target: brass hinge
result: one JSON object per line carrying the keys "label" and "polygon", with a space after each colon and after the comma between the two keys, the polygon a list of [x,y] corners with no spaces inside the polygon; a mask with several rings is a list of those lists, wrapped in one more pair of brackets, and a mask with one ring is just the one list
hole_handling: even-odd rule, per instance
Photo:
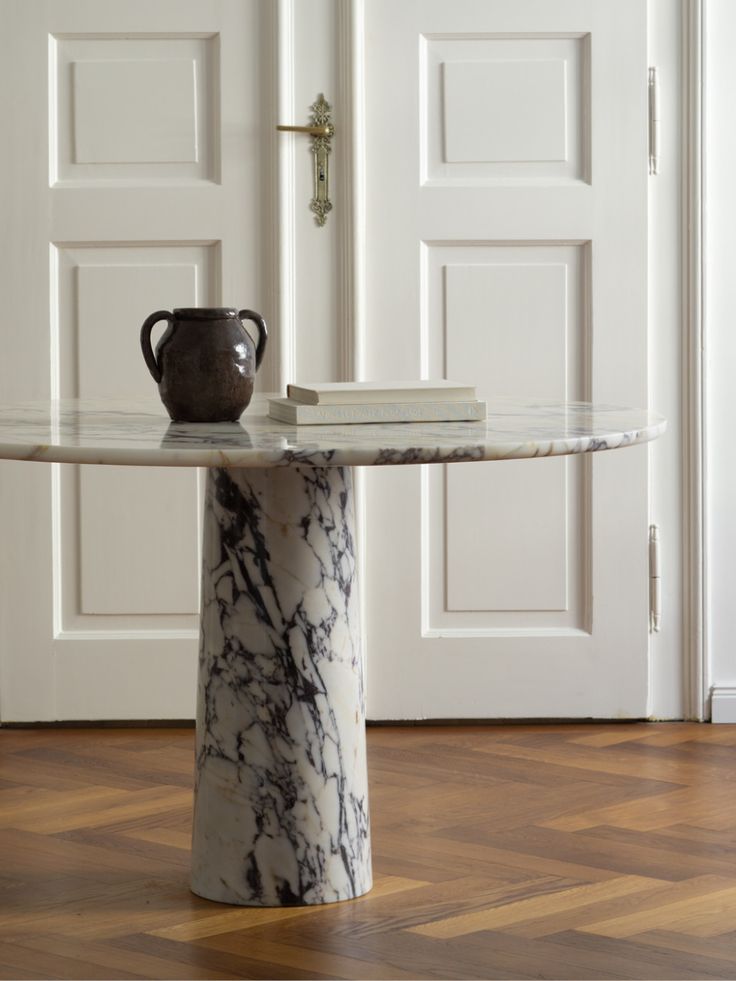
{"label": "brass hinge", "polygon": [[649,175],[657,175],[659,171],[659,97],[657,67],[649,67],[648,72],[648,100],[649,134]]}
{"label": "brass hinge", "polygon": [[650,525],[649,530],[649,616],[651,632],[659,632],[661,619],[661,589],[659,553],[659,531],[657,525]]}

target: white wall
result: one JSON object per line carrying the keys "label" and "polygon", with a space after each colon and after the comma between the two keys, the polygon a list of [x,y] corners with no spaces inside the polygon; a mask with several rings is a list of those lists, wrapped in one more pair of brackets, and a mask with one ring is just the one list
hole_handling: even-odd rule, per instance
{"label": "white wall", "polygon": [[736,95],[736,64],[733,43],[736,32],[736,4],[731,0],[705,0],[705,267],[704,278],[705,304],[707,420],[706,485],[708,569],[708,642],[713,693],[713,721],[736,721],[736,575],[733,564],[736,547],[736,445],[731,434],[736,416],[736,202],[736,131],[733,112]]}

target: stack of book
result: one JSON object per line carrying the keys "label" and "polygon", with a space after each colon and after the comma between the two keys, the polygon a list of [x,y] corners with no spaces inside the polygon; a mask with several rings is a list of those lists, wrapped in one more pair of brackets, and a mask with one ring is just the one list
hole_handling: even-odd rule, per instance
{"label": "stack of book", "polygon": [[269,399],[269,416],[281,422],[300,425],[407,422],[474,421],[486,419],[486,403],[476,398],[475,386],[445,380],[419,381],[288,384],[286,398]]}

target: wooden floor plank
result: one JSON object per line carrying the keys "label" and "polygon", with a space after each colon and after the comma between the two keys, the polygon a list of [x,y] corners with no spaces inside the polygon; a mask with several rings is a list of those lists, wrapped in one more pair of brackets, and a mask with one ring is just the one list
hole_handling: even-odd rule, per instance
{"label": "wooden floor plank", "polygon": [[287,967],[262,960],[252,958],[246,953],[233,953],[205,947],[198,943],[184,943],[148,934],[139,934],[117,939],[114,943],[124,964],[127,951],[140,952],[170,960],[181,965],[180,972],[182,978],[188,978],[192,966],[199,968],[207,967],[230,978],[263,979],[279,979],[283,981],[326,981],[338,976],[334,973],[319,973],[303,967]]}
{"label": "wooden floor plank", "polygon": [[[180,979],[185,975],[191,981],[198,979],[224,979],[232,976],[227,973],[215,971],[209,966],[200,967],[190,962],[186,964],[186,970],[183,962],[126,949],[124,956],[125,969],[133,976],[141,978],[170,979]],[[86,941],[84,945],[85,962],[95,977],[119,976],[120,966],[123,959],[120,949],[104,942]],[[29,934],[16,946],[71,958],[80,951],[77,937],[55,935]]]}
{"label": "wooden floor plank", "polygon": [[0,978],[468,978],[671,979],[736,978],[736,725],[625,724],[378,727],[368,731],[375,889],[357,901],[303,909],[247,909],[216,905],[193,895],[188,887],[194,732],[190,729],[0,729]]}
{"label": "wooden floor plank", "polygon": [[576,909],[584,909],[603,900],[609,900],[631,895],[641,891],[650,891],[653,885],[659,888],[667,883],[636,876],[624,876],[615,879],[589,884],[578,885],[546,892],[528,899],[507,902],[502,905],[468,914],[441,919],[412,928],[413,932],[437,938],[454,938],[486,930],[496,930],[530,920],[536,921],[541,917],[550,917]]}
{"label": "wooden floor plank", "polygon": [[[95,979],[102,978],[104,974],[99,965],[89,962],[83,957],[67,956],[56,950],[49,951],[36,947],[0,942],[0,976],[7,978],[14,978],[18,976],[17,971],[22,971],[25,977],[69,979]],[[115,978],[139,978],[141,975],[118,966],[115,970]]]}
{"label": "wooden floor plank", "polygon": [[702,881],[694,880],[686,885],[693,886],[686,897],[682,899],[682,889],[672,888],[666,896],[660,896],[657,903],[646,910],[639,909],[621,916],[605,919],[575,928],[585,932],[613,938],[632,937],[651,930],[662,929],[701,936],[707,936],[728,932],[736,921],[736,880],[730,883],[722,882],[716,877],[703,877]]}
{"label": "wooden floor plank", "polygon": [[694,955],[686,959],[677,951],[660,946],[651,946],[632,939],[623,940],[573,931],[568,931],[546,939],[549,946],[567,952],[567,959],[575,963],[589,962],[595,973],[595,964],[610,972],[609,977],[632,977],[638,979],[661,979],[665,981],[678,981],[682,979],[733,979],[733,973],[718,959]]}
{"label": "wooden floor plank", "polygon": [[[182,941],[195,940],[216,936],[221,933],[231,933],[236,930],[248,931],[264,924],[280,926],[290,920],[307,916],[318,916],[332,918],[336,907],[328,904],[308,907],[291,907],[282,909],[266,908],[242,908],[224,907],[220,909],[210,903],[193,918],[159,930],[150,931],[154,935]],[[374,904],[388,897],[416,890],[429,885],[429,883],[386,876],[378,879],[369,894],[355,901],[354,908],[361,908],[368,904]]]}
{"label": "wooden floor plank", "polygon": [[[252,936],[236,932],[198,941],[200,947],[228,952],[236,956],[246,956],[252,960],[263,961],[276,966],[280,973],[286,968],[297,968],[320,974],[358,981],[373,981],[386,978],[385,966],[372,960],[299,947],[293,947],[280,941],[255,940]],[[409,978],[415,979],[421,975],[394,966],[391,973],[392,981]]]}

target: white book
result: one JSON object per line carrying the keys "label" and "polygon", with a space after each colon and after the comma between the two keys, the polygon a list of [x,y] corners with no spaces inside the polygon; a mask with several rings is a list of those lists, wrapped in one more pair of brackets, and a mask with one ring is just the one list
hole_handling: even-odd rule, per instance
{"label": "white book", "polygon": [[476,399],[476,386],[441,379],[413,381],[313,383],[293,384],[287,385],[287,394],[293,401],[313,405],[401,403],[459,401],[471,401]]}
{"label": "white book", "polygon": [[275,420],[294,425],[306,424],[312,425],[378,423],[464,421],[484,420],[486,416],[486,405],[485,401],[469,400],[452,402],[442,401],[406,403],[348,404],[332,405],[310,405],[296,402],[289,398],[274,398],[269,400],[269,416]]}

